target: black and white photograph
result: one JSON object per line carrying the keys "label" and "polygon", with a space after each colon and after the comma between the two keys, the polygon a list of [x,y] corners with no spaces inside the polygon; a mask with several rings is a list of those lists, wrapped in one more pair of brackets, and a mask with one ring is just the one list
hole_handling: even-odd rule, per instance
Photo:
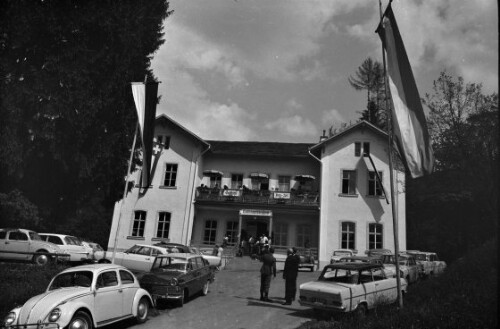
{"label": "black and white photograph", "polygon": [[0,0],[0,329],[158,329],[353,329],[388,328],[493,329],[498,327],[498,221],[499,149],[498,72],[499,14],[498,1],[427,0]]}

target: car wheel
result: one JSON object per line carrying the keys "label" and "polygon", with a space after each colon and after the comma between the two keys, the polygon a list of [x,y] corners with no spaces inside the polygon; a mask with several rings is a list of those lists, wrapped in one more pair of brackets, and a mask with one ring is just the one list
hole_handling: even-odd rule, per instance
{"label": "car wheel", "polygon": [[86,312],[80,311],[76,313],[75,314],[66,328],[67,329],[92,329],[93,327],[92,321],[90,317]]}
{"label": "car wheel", "polygon": [[38,252],[42,252],[42,254],[38,254],[33,256],[33,261],[36,265],[43,266],[44,266],[49,263],[50,260],[48,254],[44,251],[40,251]]}
{"label": "car wheel", "polygon": [[207,279],[207,281],[204,285],[201,292],[203,296],[206,296],[208,294],[209,286],[209,282]]}
{"label": "car wheel", "polygon": [[150,303],[149,302],[146,298],[142,297],[137,306],[137,310],[136,321],[139,323],[144,323],[147,319],[149,312]]}
{"label": "car wheel", "polygon": [[364,318],[366,316],[367,312],[367,308],[365,304],[358,304],[358,305],[355,311],[355,316],[359,318]]}

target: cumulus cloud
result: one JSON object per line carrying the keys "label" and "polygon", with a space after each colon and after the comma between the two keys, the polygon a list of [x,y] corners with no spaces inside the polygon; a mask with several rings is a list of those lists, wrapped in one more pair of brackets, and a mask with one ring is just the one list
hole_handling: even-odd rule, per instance
{"label": "cumulus cloud", "polygon": [[290,117],[280,118],[274,121],[266,123],[264,127],[269,130],[272,130],[282,135],[289,136],[294,138],[299,137],[308,137],[317,136],[318,131],[317,127],[308,119],[302,117],[298,115],[295,115]]}
{"label": "cumulus cloud", "polygon": [[323,111],[322,116],[322,122],[323,122],[329,125],[333,125],[335,123],[340,123],[345,122],[345,120],[342,115],[339,111],[335,109],[330,109],[332,110]]}

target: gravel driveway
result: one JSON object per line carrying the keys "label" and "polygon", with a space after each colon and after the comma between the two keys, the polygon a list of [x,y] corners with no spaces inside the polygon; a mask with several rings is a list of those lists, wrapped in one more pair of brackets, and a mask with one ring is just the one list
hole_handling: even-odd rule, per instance
{"label": "gravel driveway", "polygon": [[[260,269],[261,263],[248,257],[243,257],[232,260],[228,267],[218,272],[214,283],[210,285],[208,296],[195,296],[182,307],[178,307],[168,304],[161,305],[156,312],[143,325],[133,325],[128,328],[147,329],[169,328],[186,329],[194,328],[213,329],[247,329],[258,328],[275,329],[297,328],[301,323],[314,319],[314,314],[311,309],[300,306],[296,300],[289,306],[283,306],[285,281],[282,277],[282,271],[278,272],[276,278],[272,280],[269,295],[272,302],[261,302],[259,290],[260,282]],[[305,269],[299,271],[298,284],[317,279],[319,272],[311,272]]]}

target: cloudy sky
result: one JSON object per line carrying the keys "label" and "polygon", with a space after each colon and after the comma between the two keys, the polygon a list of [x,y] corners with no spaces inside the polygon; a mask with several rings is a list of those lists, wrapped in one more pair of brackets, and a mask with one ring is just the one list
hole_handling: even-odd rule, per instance
{"label": "cloudy sky", "polygon": [[[159,92],[161,99],[156,114],[165,113],[203,139],[252,141],[317,142],[322,132],[332,126],[339,127],[341,123],[355,122],[366,105],[366,93],[354,90],[348,83],[348,79],[368,56],[382,62],[380,39],[374,32],[379,20],[379,6],[376,0],[170,0],[170,9],[175,11],[164,23],[165,43],[154,56],[152,64],[154,73],[161,82]],[[443,69],[455,76],[462,76],[467,82],[481,82],[486,93],[498,92],[498,14],[496,0],[417,0],[411,1],[395,0],[392,4],[421,96],[432,91],[432,83]],[[383,9],[388,4],[383,0]]]}

